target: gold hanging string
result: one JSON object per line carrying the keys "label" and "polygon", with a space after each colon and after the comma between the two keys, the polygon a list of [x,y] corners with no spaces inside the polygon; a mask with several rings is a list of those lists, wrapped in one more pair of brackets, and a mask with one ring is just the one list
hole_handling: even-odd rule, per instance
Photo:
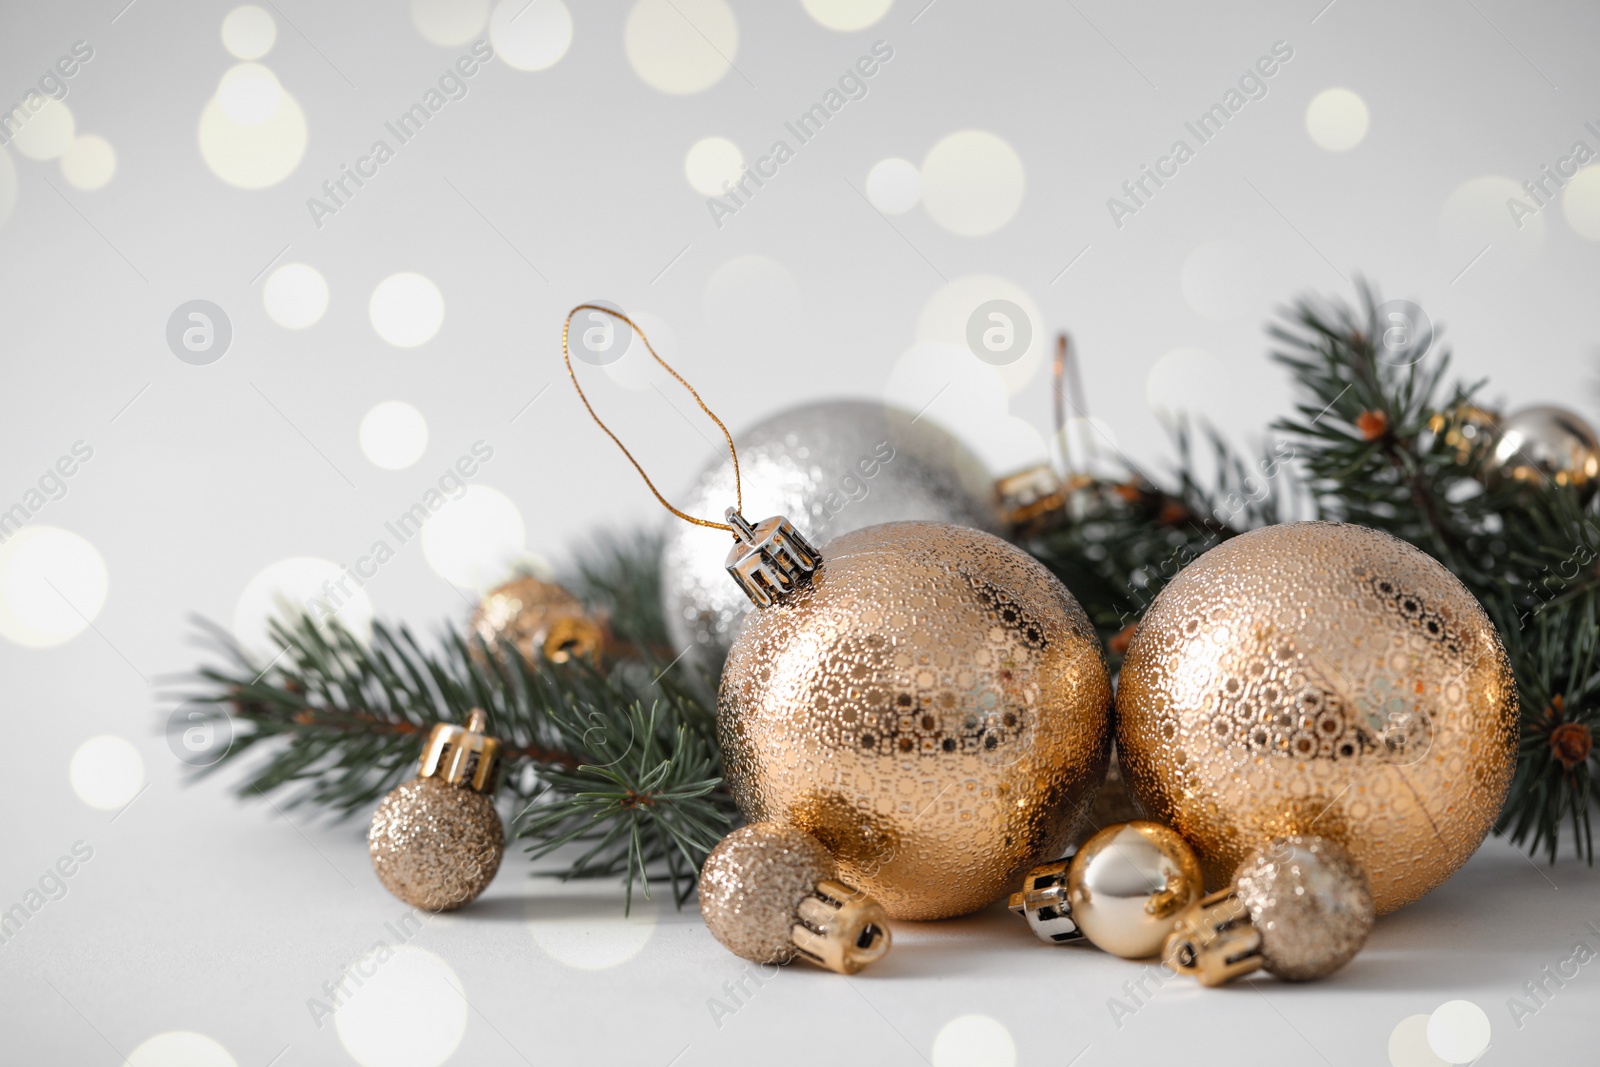
{"label": "gold hanging string", "polygon": [[[1069,479],[1079,474],[1069,433],[1066,408],[1069,404],[1081,419],[1087,420],[1088,416],[1079,369],[1076,348],[1064,330],[1058,336],[1056,349],[1052,364],[1053,419],[1056,435],[1061,444],[1064,472]],[[1096,451],[1091,432],[1085,438],[1085,460],[1093,459]],[[1083,473],[1087,474],[1087,461]]]}
{"label": "gold hanging string", "polygon": [[579,383],[571,363],[569,347],[569,335],[572,318],[580,311],[587,310],[602,312],[627,324],[638,336],[654,359],[688,391],[702,410],[717,426],[724,437],[734,466],[736,499],[736,511],[742,512],[742,490],[737,453],[729,431],[720,419],[712,412],[693,387],[654,350],[643,331],[629,318],[621,312],[595,304],[580,304],[572,309],[564,321],[562,335],[562,351],[567,372],[582,402],[593,420],[612,440],[632,464],[659,503],[678,518],[699,526],[734,532],[733,527],[728,524],[695,517],[682,511],[667,501],[629,450],[596,413]]}

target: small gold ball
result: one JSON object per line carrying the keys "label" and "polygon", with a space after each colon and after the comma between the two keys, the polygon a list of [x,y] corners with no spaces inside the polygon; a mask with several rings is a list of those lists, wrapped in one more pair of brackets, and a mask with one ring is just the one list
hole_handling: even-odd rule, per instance
{"label": "small gold ball", "polygon": [[1138,959],[1158,955],[1180,912],[1204,893],[1203,875],[1197,857],[1178,833],[1156,823],[1138,820],[1104,828],[1089,839],[1073,858],[1068,873],[1068,901],[1072,916],[1089,940],[1099,948],[1125,958]]}
{"label": "small gold ball", "polygon": [[1279,837],[1314,832],[1344,845],[1367,875],[1379,914],[1393,911],[1438,886],[1470,857],[1493,825],[1511,781],[1518,741],[1518,698],[1507,655],[1492,623],[1464,585],[1434,559],[1391,535],[1343,523],[1311,522],[1267,527],[1223,542],[1183,569],[1154,600],[1129,648],[1118,690],[1118,752],[1133,796],[1150,816],[1173,827],[1193,845],[1214,887],[1227,883],[1246,854]]}
{"label": "small gold ball", "polygon": [[700,908],[706,924],[718,941],[738,956],[759,963],[787,963],[798,953],[791,933],[798,920],[797,908],[819,883],[835,877],[835,861],[816,839],[801,831],[772,822],[747,825],[728,834],[708,856],[703,865],[699,883]]}
{"label": "small gold ball", "polygon": [[1315,980],[1338,970],[1359,952],[1374,923],[1375,905],[1365,875],[1342,847],[1318,836],[1298,835],[1274,842],[1246,858],[1235,878],[1236,891],[1250,912],[1252,923],[1260,933],[1264,969],[1287,980]]}
{"label": "small gold ball", "polygon": [[368,837],[374,869],[383,885],[397,898],[416,907],[432,911],[454,910],[472,901],[488,886],[498,869],[504,850],[504,829],[491,797],[472,789],[454,786],[435,778],[419,777],[399,785],[386,796],[375,812]]}
{"label": "small gold ball", "polygon": [[560,585],[530,577],[521,577],[500,585],[485,596],[475,610],[470,624],[472,632],[492,649],[497,641],[512,643],[531,664],[546,660],[559,663],[572,658],[592,659],[599,655],[605,640],[605,627],[590,616],[584,604]]}
{"label": "small gold ball", "polygon": [[1027,554],[990,534],[940,523],[898,522],[869,527],[837,538],[822,550],[824,562],[808,584],[751,617],[730,651],[719,694],[719,736],[732,793],[749,820],[776,819],[811,833],[837,858],[840,878],[880,902],[891,918],[925,920],[965,914],[986,905],[1014,885],[1032,865],[1063,850],[1104,775],[1109,741],[1109,680],[1101,643],[1081,607],[1061,583]]}

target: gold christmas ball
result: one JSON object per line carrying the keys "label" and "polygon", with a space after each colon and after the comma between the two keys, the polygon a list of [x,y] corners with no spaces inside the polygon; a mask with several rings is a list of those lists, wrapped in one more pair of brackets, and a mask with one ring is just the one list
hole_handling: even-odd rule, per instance
{"label": "gold christmas ball", "polygon": [[1500,424],[1498,437],[1487,461],[1488,473],[1531,484],[1552,484],[1577,488],[1585,499],[1592,495],[1600,480],[1600,443],[1594,431],[1581,416],[1558,406],[1539,406],[1521,410],[1510,415]]}
{"label": "gold christmas ball", "polygon": [[1101,644],[1080,605],[1052,574],[1022,551],[989,534],[943,523],[903,522],[877,525],[836,538],[822,552],[824,561],[810,581],[752,617],[731,648],[719,699],[719,733],[727,777],[739,806],[750,820],[780,819],[815,836],[838,861],[841,878],[879,900],[892,918],[922,920],[966,914],[1004,894],[1034,862],[1061,853],[1104,775],[1109,741],[1109,680]]}
{"label": "gold christmas ball", "polygon": [[498,640],[513,644],[530,663],[538,663],[541,659],[559,663],[575,657],[592,659],[598,656],[605,642],[605,626],[593,618],[580,600],[558,584],[524,576],[500,585],[483,598],[472,615],[471,630],[492,649]]}
{"label": "gold christmas ball", "polygon": [[1142,959],[1159,953],[1180,912],[1203,895],[1204,879],[1194,852],[1178,833],[1156,823],[1140,820],[1102,828],[1074,855],[1067,877],[1067,898],[1071,914],[1087,938],[1099,948],[1125,958]]}
{"label": "gold christmas ball", "polygon": [[1344,848],[1329,840],[1317,836],[1297,835],[1276,841],[1246,857],[1235,876],[1235,889],[1261,939],[1262,967],[1280,978],[1298,981],[1319,979],[1339,969],[1360,951],[1374,923],[1374,903],[1365,874]]}
{"label": "gold christmas ball", "polygon": [[450,911],[471,902],[490,884],[505,852],[503,826],[491,796],[432,776],[410,779],[391,791],[376,809],[368,836],[369,849],[378,878],[392,894],[409,905],[431,911]]}
{"label": "gold christmas ball", "polygon": [[835,882],[836,866],[833,858],[816,839],[799,830],[773,822],[749,824],[728,834],[704,862],[698,887],[703,918],[716,939],[737,956],[759,963],[786,963],[798,956],[842,973],[854,973],[887,953],[891,940],[883,908],[849,886]]}
{"label": "gold christmas ball", "polygon": [[1511,780],[1518,738],[1518,699],[1507,656],[1494,627],[1470,592],[1440,564],[1405,542],[1377,531],[1343,523],[1309,522],[1268,527],[1225,541],[1185,568],[1154,600],[1129,648],[1118,690],[1118,753],[1133,796],[1148,814],[1178,830],[1197,850],[1212,885],[1225,884],[1246,854],[1276,838],[1310,832],[1343,844],[1366,873],[1379,914],[1393,911],[1438,886],[1471,856],[1492,826]]}

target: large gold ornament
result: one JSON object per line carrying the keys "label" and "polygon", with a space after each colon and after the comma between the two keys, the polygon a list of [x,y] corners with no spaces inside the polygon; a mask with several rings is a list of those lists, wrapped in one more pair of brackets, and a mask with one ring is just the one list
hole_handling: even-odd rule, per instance
{"label": "large gold ornament", "polygon": [[483,733],[487,722],[481,710],[474,709],[466,726],[440,723],[432,729],[422,756],[419,776],[391,790],[375,811],[368,837],[370,855],[378,878],[393,895],[412,906],[433,911],[454,910],[474,900],[492,881],[504,853],[504,829],[493,800],[499,772],[499,740]]}
{"label": "large gold ornament", "polygon": [[895,919],[934,919],[972,912],[1009,890],[1032,864],[1063,849],[1104,776],[1109,740],[1109,680],[1101,644],[1078,602],[1042,565],[997,537],[966,528],[923,521],[881,524],[840,537],[823,549],[821,566],[751,618],[730,651],[721,687],[718,731],[733,796],[749,819],[785,821],[814,835],[837,858],[840,878],[876,898]]}
{"label": "large gold ornament", "polygon": [[1133,795],[1151,817],[1171,825],[1196,847],[1212,885],[1225,884],[1246,854],[1274,839],[1297,834],[1321,835],[1345,846],[1369,878],[1377,911],[1389,913],[1440,885],[1474,852],[1492,826],[1510,783],[1518,738],[1518,702],[1508,660],[1494,627],[1468,590],[1437,562],[1401,540],[1360,526],[1319,521],[1269,527],[1226,541],[1187,567],[1161,592],[1142,621],[1124,662],[1118,690],[1118,753]]}

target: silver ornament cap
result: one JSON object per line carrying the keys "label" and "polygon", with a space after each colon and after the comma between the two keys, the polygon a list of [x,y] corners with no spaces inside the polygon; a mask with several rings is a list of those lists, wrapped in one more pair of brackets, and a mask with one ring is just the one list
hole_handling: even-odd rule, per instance
{"label": "silver ornament cap", "polygon": [[822,562],[821,553],[806,540],[786,517],[780,515],[770,517],[753,526],[736,509],[729,507],[724,515],[732,528],[736,543],[727,556],[726,569],[752,602],[762,608],[769,607],[809,579]]}

